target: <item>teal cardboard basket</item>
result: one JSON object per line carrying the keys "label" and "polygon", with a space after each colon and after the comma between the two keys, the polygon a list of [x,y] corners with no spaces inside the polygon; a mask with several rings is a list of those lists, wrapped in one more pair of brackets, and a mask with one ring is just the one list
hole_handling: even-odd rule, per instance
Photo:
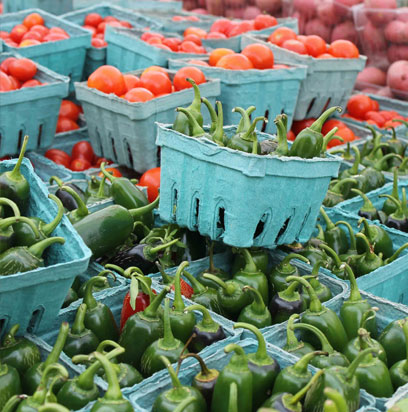
{"label": "teal cardboard basket", "polygon": [[266,36],[243,35],[241,46],[243,48],[248,45],[254,43],[261,43],[269,47],[273,52],[276,60],[281,63],[294,64],[299,64],[307,66],[307,76],[302,82],[298,102],[294,116],[294,120],[300,120],[313,117],[316,118],[328,107],[333,106],[338,106],[345,107],[352,92],[357,75],[364,68],[366,61],[366,56],[361,56],[356,59],[317,59],[310,56],[302,55],[282,48],[268,42]]}
{"label": "teal cardboard basket", "polygon": [[[124,29],[108,26],[105,35],[105,39],[108,43],[107,56],[107,65],[113,65],[123,72],[139,69],[146,68],[153,65],[168,67],[168,63],[169,59],[179,59],[188,58],[192,59],[206,56],[206,54],[180,53],[166,50],[155,47],[140,39],[143,31],[135,29]],[[175,34],[170,37],[180,37]]]}
{"label": "teal cardboard basket", "polygon": [[[131,103],[112,94],[108,95],[97,90],[90,88],[84,83],[76,83],[76,95],[83,107],[91,143],[96,154],[133,169],[141,174],[151,168],[158,166],[159,162],[158,155],[158,149],[155,143],[156,131],[155,122],[173,122],[175,118],[175,109],[180,106],[189,106],[193,99],[193,88],[186,89],[142,103]],[[202,96],[207,97],[213,104],[220,91],[220,81],[207,79],[206,83],[199,85]],[[204,123],[210,123],[209,116],[204,116]],[[140,76],[142,69],[131,73]],[[169,75],[173,79],[175,72],[169,71]]]}
{"label": "teal cardboard basket", "polygon": [[[146,412],[151,411],[155,400],[161,393],[171,388],[171,381],[167,370],[163,370],[156,374],[154,378],[147,379],[140,384],[138,390],[131,394],[129,397],[136,412]],[[229,343],[233,343],[229,340],[228,340],[209,346],[200,354],[208,368],[220,370],[227,365],[232,354],[225,354],[224,347]],[[187,359],[182,364],[178,376],[182,385],[191,385],[193,378],[200,371],[200,367],[197,361],[192,359]],[[268,355],[275,359],[282,369],[295,363],[297,359],[290,354],[273,345],[267,345],[267,351]],[[239,344],[247,354],[256,352],[258,346],[258,342],[250,338],[239,341]],[[374,406],[374,398],[362,391],[361,390],[360,402],[360,406]],[[309,370],[314,374],[318,369],[309,366]]]}
{"label": "teal cardboard basket", "polygon": [[[242,41],[244,34],[241,34],[236,36],[225,39],[203,39],[202,43],[204,47],[210,49],[223,48],[227,48],[231,49],[236,52],[240,52],[243,48],[242,45]],[[268,36],[279,28],[283,27],[287,27],[298,33],[298,19],[290,17],[286,17],[284,18],[277,18],[278,23],[277,25],[264,29],[255,31],[251,31],[244,33],[247,35],[261,35]]]}
{"label": "teal cardboard basket", "polygon": [[[29,135],[30,139],[27,146],[27,150],[36,150],[50,146],[54,140],[59,111],[62,99],[67,96],[69,79],[51,71],[41,65],[37,65],[38,69],[35,79],[48,84],[41,86],[16,90],[3,93],[0,102],[0,156],[9,155],[16,155],[20,150],[23,139],[25,135]],[[2,53],[0,56],[0,62],[9,57],[22,57],[14,53]]]}
{"label": "teal cardboard basket", "polygon": [[[4,330],[9,329],[14,324],[19,323],[21,332],[29,331],[46,330],[55,318],[75,277],[86,270],[92,253],[85,245],[66,217],[63,217],[61,223],[53,233],[54,236],[63,236],[66,241],[64,245],[56,244],[46,250],[44,254],[45,266],[28,272],[0,277],[0,319]],[[30,185],[30,202],[27,216],[36,216],[48,222],[54,218],[57,212],[57,207],[54,202],[47,198],[48,192],[45,186],[35,174],[29,161],[25,158],[20,169]],[[12,160],[0,162],[0,172],[11,171],[16,162]]]}
{"label": "teal cardboard basket", "polygon": [[[376,316],[379,332],[381,332],[387,325],[395,320],[407,318],[408,314],[408,306],[397,304],[367,293],[362,292],[363,299],[367,299],[371,306],[380,308]],[[264,333],[265,340],[269,343],[282,348],[286,345],[286,334],[287,322],[274,328],[272,327],[268,328]],[[333,310],[338,314],[340,313],[340,309],[343,303],[348,297],[348,295],[341,299],[334,302],[326,302],[324,305]],[[375,406],[381,411],[385,411],[384,404],[391,398],[375,398],[376,402]],[[248,337],[249,332],[245,331],[242,337]],[[296,331],[296,335],[299,337],[298,331]],[[366,393],[364,390],[362,392]]]}
{"label": "teal cardboard basket", "polygon": [[[306,76],[306,67],[295,65],[287,69],[247,70],[231,70],[215,67],[209,67],[189,63],[190,58],[170,60],[169,67],[174,70],[187,66],[193,66],[199,68],[207,77],[221,79],[221,92],[220,99],[223,105],[224,124],[228,125],[237,124],[240,118],[239,114],[231,112],[235,107],[240,106],[246,108],[252,105],[257,108],[252,114],[252,118],[259,116],[265,116],[269,121],[262,126],[262,131],[269,133],[276,133],[276,127],[273,121],[278,114],[285,113],[288,117],[288,130],[290,130],[300,95],[301,85]],[[203,108],[203,112],[207,110]]]}
{"label": "teal cardboard basket", "polygon": [[60,15],[68,12],[73,10],[73,0],[3,0],[3,12],[6,13],[16,12],[31,8],[37,8],[56,15]]}
{"label": "teal cardboard basket", "polygon": [[[381,267],[370,273],[357,278],[357,283],[360,289],[364,291],[391,301],[397,303],[408,304],[408,284],[406,281],[408,274],[408,250],[404,250],[396,260],[389,264]],[[326,209],[327,214],[334,223],[340,220],[345,220],[351,225],[355,233],[359,232],[358,224],[359,216],[347,213],[339,209],[334,208],[332,209]],[[378,224],[378,225],[386,230],[393,242],[394,247],[394,251],[404,244],[408,242],[408,235],[400,231]],[[329,270],[322,268],[322,272],[335,277]],[[325,228],[323,218],[319,223]],[[376,222],[368,222],[371,224]]]}
{"label": "teal cardboard basket", "polygon": [[[296,241],[307,241],[313,232],[317,216],[328,187],[331,177],[336,177],[342,160],[331,155],[325,158],[303,159],[296,157],[282,157],[254,155],[220,146],[205,138],[193,138],[174,131],[168,125],[158,124],[157,145],[161,147],[161,179],[159,211],[162,219],[188,228],[214,240],[221,240],[226,244],[238,247],[260,246],[271,248]],[[230,138],[235,132],[236,126],[224,127],[225,134]],[[257,133],[259,140],[271,139],[271,135]]]}
{"label": "teal cardboard basket", "polygon": [[[121,20],[125,20],[132,24],[135,27],[141,29],[148,26],[153,30],[159,30],[161,25],[152,19],[143,15],[105,2],[97,5],[76,11],[71,12],[66,14],[61,17],[80,26],[84,24],[85,17],[90,13],[99,13],[102,17],[111,16],[115,17]],[[91,74],[99,67],[106,64],[107,47],[97,48],[91,46],[87,51],[83,75],[83,80],[88,79],[89,75]]]}
{"label": "teal cardboard basket", "polygon": [[133,9],[145,11],[146,10],[158,10],[162,11],[175,12],[182,11],[183,3],[181,0],[177,1],[171,1],[149,0],[121,0],[121,6]]}
{"label": "teal cardboard basket", "polygon": [[91,33],[79,26],[56,16],[39,9],[29,9],[18,12],[0,15],[0,24],[2,30],[9,31],[17,24],[21,24],[23,20],[28,14],[36,12],[40,14],[43,18],[47,27],[54,26],[61,27],[70,35],[69,39],[53,42],[48,42],[29,47],[17,48],[6,45],[4,47],[6,51],[13,50],[24,56],[33,60],[58,73],[69,77],[73,81],[77,81],[81,80],[86,54],[86,49],[91,46]]}

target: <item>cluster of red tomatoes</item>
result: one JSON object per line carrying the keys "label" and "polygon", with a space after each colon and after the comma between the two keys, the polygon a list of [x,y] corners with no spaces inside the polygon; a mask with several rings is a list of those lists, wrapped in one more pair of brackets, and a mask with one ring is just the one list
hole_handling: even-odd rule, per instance
{"label": "cluster of red tomatoes", "polygon": [[70,155],[64,151],[59,149],[50,149],[45,153],[45,157],[51,160],[57,164],[62,165],[67,168],[73,171],[83,171],[88,169],[92,167],[99,168],[102,162],[104,162],[108,164],[112,163],[105,158],[101,158],[95,155],[94,151],[91,144],[87,141],[81,141],[76,143],[73,147]]}
{"label": "cluster of red tomatoes", "polygon": [[132,28],[133,26],[129,22],[124,20],[120,20],[113,16],[107,16],[103,18],[99,13],[89,13],[85,18],[83,24],[83,28],[89,30],[92,34],[92,40],[91,42],[92,46],[98,48],[105,47],[108,45],[104,39],[106,26],[109,25],[115,27]]}
{"label": "cluster of red tomatoes", "polygon": [[[325,135],[330,132],[333,128],[338,127],[338,131],[336,132],[336,136],[342,137],[343,142],[338,139],[331,140],[328,144],[328,148],[348,143],[358,139],[358,138],[350,128],[343,122],[337,119],[330,119],[325,122],[322,128],[322,134]],[[288,136],[288,140],[294,141],[297,135],[304,129],[312,125],[316,120],[315,118],[310,118],[299,121],[295,121],[293,122],[291,131],[289,131]]]}
{"label": "cluster of red tomatoes", "polygon": [[364,121],[368,124],[374,125],[380,128],[388,128],[401,126],[400,122],[394,121],[397,119],[408,121],[408,117],[405,118],[396,111],[386,110],[380,110],[379,103],[368,96],[361,94],[355,94],[349,100],[347,106],[347,112],[342,117],[351,118],[355,120]]}
{"label": "cluster of red tomatoes", "polygon": [[96,89],[104,93],[110,94],[112,93],[131,102],[144,102],[179,91],[186,88],[193,87],[185,78],[192,78],[198,84],[204,83],[206,79],[202,71],[194,67],[186,67],[179,69],[174,76],[172,81],[166,69],[156,66],[152,66],[144,70],[140,77],[132,74],[123,74],[116,68],[112,66],[106,65],[100,67],[92,73],[88,79],[88,87]]}
{"label": "cluster of red tomatoes", "polygon": [[65,30],[59,27],[52,27],[50,28],[46,27],[43,17],[38,13],[31,13],[25,17],[22,24],[16,24],[10,32],[0,31],[0,38],[8,45],[12,47],[25,47],[37,45],[46,42],[58,41],[68,39],[70,36]]}
{"label": "cluster of red tomatoes", "polygon": [[313,57],[322,59],[331,58],[359,58],[359,52],[355,44],[348,40],[335,40],[329,45],[327,45],[324,39],[317,35],[298,35],[291,29],[286,27],[282,27],[277,29],[269,36],[268,41],[276,45],[299,54],[308,55]]}
{"label": "cluster of red tomatoes", "polygon": [[191,27],[185,31],[183,40],[177,37],[166,37],[159,33],[147,31],[141,35],[141,40],[155,47],[169,51],[184,53],[205,54],[206,52],[205,48],[202,46],[201,39],[197,34],[202,30],[195,27]]}
{"label": "cluster of red tomatoes", "polygon": [[34,78],[37,72],[37,66],[32,60],[25,58],[8,57],[0,65],[0,92],[7,92],[20,89],[22,88],[39,86],[45,84]]}
{"label": "cluster of red tomatoes", "polygon": [[68,100],[62,100],[57,124],[56,133],[61,133],[79,129],[78,121],[80,113],[82,112],[82,107]]}

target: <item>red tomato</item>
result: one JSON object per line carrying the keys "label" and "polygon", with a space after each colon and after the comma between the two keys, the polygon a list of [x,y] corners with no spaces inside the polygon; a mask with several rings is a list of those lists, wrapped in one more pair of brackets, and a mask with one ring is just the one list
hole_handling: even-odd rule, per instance
{"label": "red tomato", "polygon": [[23,21],[23,25],[27,27],[29,29],[34,26],[37,25],[44,25],[44,20],[40,14],[36,13],[31,13],[25,17]]}
{"label": "red tomato", "polygon": [[98,157],[94,165],[95,167],[100,168],[101,164],[103,163],[108,164],[112,164],[112,161],[109,160],[103,157],[100,157],[99,159]]}
{"label": "red tomato", "polygon": [[333,55],[334,57],[341,58],[358,58],[359,56],[359,52],[357,47],[351,42],[347,40],[336,40],[329,46],[328,53]]}
{"label": "red tomato", "polygon": [[223,56],[232,54],[236,53],[234,51],[228,48],[216,48],[218,49],[214,49],[210,54],[209,59],[209,65],[211,66],[215,66],[217,63]]}
{"label": "red tomato", "polygon": [[228,19],[224,18],[223,18],[215,21],[212,25],[210,29],[210,32],[216,32],[221,33],[226,35],[233,25],[232,21]]}
{"label": "red tomato", "polygon": [[92,46],[96,48],[100,48],[107,47],[108,43],[102,39],[98,38],[92,38],[91,43]]}
{"label": "red tomato", "polygon": [[172,89],[172,84],[167,75],[162,73],[158,71],[151,71],[141,75],[140,80],[140,87],[145,88],[149,90],[156,96],[165,93],[171,93]]}
{"label": "red tomato", "polygon": [[256,30],[260,30],[274,26],[278,24],[278,22],[276,18],[270,15],[266,14],[259,14],[254,20],[254,29]]}
{"label": "red tomato", "polygon": [[168,74],[166,69],[162,67],[158,66],[150,66],[143,71],[142,75],[148,72],[153,71],[157,71],[161,72],[165,74],[170,78]]}
{"label": "red tomato", "polygon": [[25,33],[26,34],[28,30],[28,29],[25,25],[21,24],[17,24],[19,25],[14,26],[10,33],[10,37],[12,41],[16,42],[17,44],[20,43]]}
{"label": "red tomato", "polygon": [[304,44],[298,40],[290,39],[284,42],[281,47],[294,52],[300,54],[304,55],[307,54],[307,50]]}
{"label": "red tomato", "polygon": [[347,104],[347,110],[350,115],[356,118],[360,119],[364,119],[365,114],[373,109],[372,102],[372,98],[362,94],[352,95]]}
{"label": "red tomato", "polygon": [[29,31],[23,36],[22,41],[27,40],[36,40],[40,42],[42,42],[41,41],[43,37],[40,33],[41,32],[35,31]]}
{"label": "red tomato", "polygon": [[87,141],[82,141],[78,142],[73,146],[71,156],[73,159],[82,158],[87,160],[91,163],[93,160],[95,155],[91,144]]}
{"label": "red tomato", "polygon": [[147,41],[146,39],[146,43],[153,45],[158,44],[162,44],[162,39],[159,37],[150,37]]}
{"label": "red tomato", "polygon": [[204,73],[199,69],[195,67],[187,66],[178,70],[173,79],[173,83],[176,91],[182,90],[186,88],[190,88],[193,86],[185,79],[189,78],[193,79],[197,85],[204,83],[206,80]]}
{"label": "red tomato", "polygon": [[132,28],[133,27],[131,23],[127,21],[121,20],[123,21],[119,21],[119,23],[120,23],[122,27],[128,28]]}
{"label": "red tomato", "polygon": [[18,47],[20,48],[33,46],[41,44],[41,42],[37,40],[33,39],[25,39],[20,43]]}
{"label": "red tomato", "polygon": [[171,51],[171,49],[167,46],[163,44],[152,44],[153,47],[159,48],[167,51]]}
{"label": "red tomato", "polygon": [[190,53],[194,53],[199,54],[203,52],[202,49],[202,48],[192,41],[188,40],[182,42],[179,48],[179,52]]}
{"label": "red tomato", "polygon": [[10,80],[12,85],[12,89],[15,90],[16,90],[20,88],[21,88],[21,83],[14,77],[10,75],[9,74],[9,78]]}
{"label": "red tomato", "polygon": [[224,34],[219,32],[211,32],[207,34],[206,39],[225,39],[228,37]]}
{"label": "red tomato", "polygon": [[43,42],[51,42],[64,40],[69,38],[69,36],[65,34],[61,33],[51,33],[50,31],[50,33],[45,36],[44,35]]}
{"label": "red tomato", "polygon": [[22,58],[14,60],[10,63],[8,67],[9,73],[13,76],[18,80],[23,82],[32,79],[36,75],[37,71],[37,67],[35,63],[31,60],[26,58]]}
{"label": "red tomato", "polygon": [[271,49],[265,45],[261,44],[255,44],[251,44],[247,46],[243,49],[241,53],[247,57],[253,64],[254,68],[259,69],[269,69],[273,68],[274,62],[274,57],[273,53]]}
{"label": "red tomato", "polygon": [[236,25],[230,30],[227,32],[228,37],[232,37],[254,30],[254,22],[252,21],[245,21],[245,20]]}
{"label": "red tomato", "polygon": [[293,121],[292,128],[292,130],[296,136],[304,129],[310,126],[314,123],[316,119],[314,118],[308,118],[310,119],[306,119],[298,121]]}
{"label": "red tomato", "polygon": [[[120,171],[118,169],[114,168],[106,168],[107,173],[108,172],[115,177],[122,177],[122,175]],[[102,172],[101,171],[98,175],[98,177],[102,177],[104,176]]]}
{"label": "red tomato", "polygon": [[165,46],[169,47],[172,51],[177,52],[181,43],[181,40],[177,38],[173,37],[174,38],[165,38],[162,42]]}
{"label": "red tomato", "polygon": [[292,141],[294,141],[296,137],[293,131],[291,129],[287,134],[287,140]]}
{"label": "red tomato", "polygon": [[63,117],[59,117],[57,122],[56,133],[62,133],[74,130],[79,129],[79,128],[78,124],[74,121],[68,118]]}
{"label": "red tomato", "polygon": [[325,135],[330,132],[333,128],[337,127],[340,129],[346,127],[345,123],[339,120],[335,119],[331,119],[327,121],[326,121],[323,126],[321,131],[323,135]]}
{"label": "red tomato", "polygon": [[137,87],[130,90],[124,95],[124,99],[128,100],[130,102],[145,102],[154,99],[154,94],[149,90],[145,88],[139,87]]}
{"label": "red tomato", "polygon": [[189,35],[185,36],[183,41],[191,41],[197,45],[200,46],[202,46],[201,38],[198,36],[194,34],[187,34]]}
{"label": "red tomato", "polygon": [[95,36],[97,33],[97,31],[95,27],[93,26],[88,25],[84,25],[83,28],[84,29],[85,29],[91,32],[92,36]]}
{"label": "red tomato", "polygon": [[[394,111],[388,111],[382,110],[378,112],[383,117],[385,121],[388,121],[396,118],[401,116],[396,112]],[[379,103],[377,101],[373,100],[375,103]]]}
{"label": "red tomato", "polygon": [[65,35],[69,37],[69,35],[63,28],[54,26],[49,29],[49,33],[56,34],[61,34]]}
{"label": "red tomato", "polygon": [[1,69],[4,73],[9,74],[8,68],[9,68],[10,63],[17,59],[14,57],[9,57],[2,61],[2,63],[0,65],[0,71]]}
{"label": "red tomato", "polygon": [[364,120],[370,120],[374,122],[380,127],[381,127],[385,124],[386,120],[381,113],[380,113],[376,111],[367,111],[364,116]]}
{"label": "red tomato", "polygon": [[92,26],[96,28],[103,20],[102,16],[100,14],[96,13],[90,13],[85,17],[84,21],[84,25],[87,25]]}
{"label": "red tomato", "polygon": [[92,166],[90,162],[87,159],[83,158],[75,158],[77,159],[73,159],[70,164],[70,169],[74,171],[83,171],[88,169]]}
{"label": "red tomato", "polygon": [[191,34],[195,35],[200,38],[206,38],[207,34],[208,33],[204,30],[200,28],[196,27],[189,27],[184,31],[183,36],[184,37],[185,37]]}
{"label": "red tomato", "polygon": [[53,161],[58,164],[64,165],[65,167],[69,168],[71,160],[71,157],[65,152],[61,150],[57,149],[50,149],[45,152],[45,157]]}
{"label": "red tomato", "polygon": [[30,32],[36,32],[40,33],[43,38],[47,33],[48,35],[49,30],[48,28],[42,25],[33,25],[35,26],[31,27]]}
{"label": "red tomato", "polygon": [[21,85],[21,88],[31,87],[35,87],[43,85],[42,84],[42,83],[36,79],[30,79],[32,80],[28,80]]}
{"label": "red tomato", "polygon": [[277,29],[269,36],[268,41],[281,47],[283,43],[287,40],[296,40],[297,36],[295,32],[291,29],[286,27],[281,27]]}
{"label": "red tomato", "polygon": [[334,139],[329,142],[327,146],[329,148],[339,145],[354,141],[356,137],[355,136],[355,135],[351,129],[347,127],[341,127],[335,134],[335,135],[341,137],[343,140],[343,142],[337,139]]}
{"label": "red tomato", "polygon": [[12,82],[11,81],[8,75],[2,71],[0,71],[0,92],[7,92],[13,90]]}
{"label": "red tomato", "polygon": [[126,86],[125,81],[121,72],[116,68],[109,65],[105,65],[100,67],[93,72],[88,79],[87,85],[91,88],[95,88],[100,91],[108,94],[113,93],[119,96],[125,94],[126,90]]}
{"label": "red tomato", "polygon": [[62,100],[59,113],[59,116],[68,118],[74,121],[77,121],[79,117],[80,111],[80,106],[77,105],[71,101],[67,100]]}
{"label": "red tomato", "polygon": [[160,185],[160,167],[159,167],[148,170],[141,176],[138,185],[147,187],[148,197],[149,202],[153,202],[157,198]]}
{"label": "red tomato", "polygon": [[0,30],[0,38],[3,39],[8,39],[10,37],[10,33],[5,31]]}
{"label": "red tomato", "polygon": [[317,57],[325,53],[327,49],[327,46],[325,40],[319,36],[315,35],[310,35],[305,37],[304,44],[305,46],[308,54],[314,57]]}
{"label": "red tomato", "polygon": [[284,64],[274,64],[273,69],[286,69],[290,67]]}
{"label": "red tomato", "polygon": [[107,16],[104,18],[104,22],[108,23],[113,22],[119,22],[119,19],[113,16]]}
{"label": "red tomato", "polygon": [[161,39],[162,41],[165,37],[163,35],[158,33],[152,32],[146,31],[148,32],[144,32],[141,36],[141,40],[145,41],[149,40],[149,38],[153,37],[157,37]]}
{"label": "red tomato", "polygon": [[324,53],[316,57],[319,59],[331,59],[335,57],[328,53]]}
{"label": "red tomato", "polygon": [[220,67],[225,69],[234,70],[244,70],[253,69],[254,67],[252,63],[245,55],[237,53],[233,53],[235,54],[230,54],[223,57],[217,62],[216,67]]}
{"label": "red tomato", "polygon": [[127,91],[137,87],[140,87],[140,80],[137,76],[129,74],[126,74],[123,76],[125,81]]}

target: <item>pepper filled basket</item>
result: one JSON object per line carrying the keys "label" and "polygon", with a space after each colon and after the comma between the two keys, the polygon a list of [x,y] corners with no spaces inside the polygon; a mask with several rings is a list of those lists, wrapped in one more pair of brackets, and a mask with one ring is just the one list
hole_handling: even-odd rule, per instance
{"label": "pepper filled basket", "polygon": [[[144,31],[136,29],[125,29],[109,26],[107,26],[105,39],[108,43],[107,56],[107,65],[113,65],[123,72],[137,69],[146,68],[152,65],[156,65],[164,67],[168,67],[168,63],[169,59],[178,59],[187,58],[194,59],[198,57],[205,57],[207,54],[180,53],[166,50],[151,45],[140,38]],[[181,38],[179,35],[167,33],[168,36]]]}
{"label": "pepper filled basket", "polygon": [[[103,17],[112,16],[121,20],[125,20],[132,24],[135,27],[141,29],[147,26],[151,29],[158,30],[161,28],[161,24],[145,16],[108,3],[104,3],[68,13],[62,16],[65,20],[69,21],[81,26],[84,24],[85,17],[90,13],[98,13]],[[86,79],[99,67],[107,63],[106,62],[107,46],[99,48],[91,47],[87,49],[86,58],[84,67],[83,78]]]}
{"label": "pepper filled basket", "polygon": [[302,82],[298,102],[294,116],[294,120],[302,120],[306,118],[317,118],[324,111],[326,107],[335,106],[345,107],[352,92],[357,75],[364,68],[366,61],[365,55],[355,59],[318,59],[293,52],[280,47],[266,41],[268,37],[264,36],[244,35],[242,39],[241,47],[243,48],[250,44],[257,43],[262,43],[272,50],[276,59],[281,63],[294,64],[299,64],[307,66],[307,76]]}
{"label": "pepper filled basket", "polygon": [[58,15],[69,12],[69,11],[73,10],[73,0],[3,0],[4,13],[16,12],[35,7],[53,14]]}
{"label": "pepper filled basket", "polygon": [[221,79],[221,92],[220,99],[223,104],[224,124],[235,124],[239,117],[233,110],[235,106],[248,107],[250,102],[256,109],[251,116],[264,116],[270,120],[263,124],[262,131],[269,133],[277,132],[273,120],[278,114],[285,113],[288,117],[288,130],[290,129],[295,111],[298,103],[298,98],[302,82],[306,76],[307,70],[305,66],[295,65],[285,69],[247,70],[231,70],[215,67],[208,67],[189,63],[189,59],[169,60],[170,69],[178,69],[185,66],[193,66],[199,68],[207,77]]}
{"label": "pepper filled basket", "polygon": [[[83,107],[91,143],[96,154],[133,169],[141,173],[158,165],[158,152],[155,142],[156,131],[155,122],[173,122],[175,117],[175,109],[180,106],[188,106],[193,99],[193,88],[186,89],[142,103],[131,103],[112,94],[108,95],[90,87],[84,82],[75,84],[77,98],[81,103]],[[207,79],[207,82],[199,85],[201,95],[207,97],[213,104],[220,91],[220,81]],[[140,76],[142,69],[131,73]],[[171,79],[173,79],[175,72],[168,71]],[[209,116],[204,117],[204,122],[210,123]]]}
{"label": "pepper filled basket", "polygon": [[[318,213],[328,187],[331,177],[337,176],[341,161],[338,157],[330,156],[323,158],[303,159],[296,157],[259,156],[219,146],[206,138],[193,138],[174,131],[168,125],[158,124],[157,144],[161,147],[161,179],[159,213],[163,220],[175,223],[215,240],[220,240],[229,245],[240,247],[261,246],[271,248],[296,241],[307,241],[312,234]],[[236,132],[236,126],[224,127],[225,134],[230,137]],[[258,140],[271,139],[270,135],[257,132]]]}
{"label": "pepper filled basket", "polygon": [[[32,331],[39,329],[45,329],[51,324],[62,305],[67,292],[76,276],[86,270],[91,256],[90,252],[65,216],[52,235],[65,238],[65,245],[56,244],[47,249],[44,255],[45,266],[27,272],[4,276],[0,276],[0,320],[3,321],[4,329],[8,329],[12,325],[18,323],[22,332],[28,329]],[[38,217],[48,222],[54,218],[57,212],[56,204],[47,198],[48,192],[45,185],[35,174],[29,161],[24,159],[20,170],[30,185],[30,197],[28,215]],[[2,161],[0,165],[0,172],[11,171],[16,161]]]}
{"label": "pepper filled basket", "polygon": [[69,34],[70,38],[64,40],[44,43],[30,47],[16,48],[4,44],[5,51],[16,50],[22,55],[35,61],[58,73],[69,77],[73,81],[77,81],[81,80],[86,54],[86,49],[90,47],[91,43],[91,33],[87,30],[77,25],[39,9],[29,9],[19,12],[0,15],[0,24],[2,30],[9,31],[17,24],[20,24],[26,16],[32,13],[39,13],[43,18],[46,26],[56,26],[62,28]]}
{"label": "pepper filled basket", "polygon": [[[0,156],[17,154],[20,149],[24,135],[29,135],[30,139],[27,146],[28,150],[36,150],[40,148],[45,148],[50,146],[54,140],[60,105],[62,100],[68,93],[68,87],[69,79],[37,64],[37,71],[35,78],[44,83],[48,83],[41,86],[29,88],[25,88],[2,93],[2,99],[0,99]],[[2,53],[0,56],[0,62],[9,57],[22,57],[14,53]]]}

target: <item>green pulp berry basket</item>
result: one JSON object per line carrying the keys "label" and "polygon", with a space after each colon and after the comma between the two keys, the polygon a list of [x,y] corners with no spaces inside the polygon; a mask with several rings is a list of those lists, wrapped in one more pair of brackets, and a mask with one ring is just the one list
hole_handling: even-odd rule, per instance
{"label": "green pulp berry basket", "polygon": [[[252,114],[253,118],[264,115],[269,121],[263,124],[262,131],[269,133],[276,133],[276,127],[273,121],[278,114],[285,113],[288,117],[287,129],[290,129],[295,111],[297,106],[302,82],[306,76],[306,66],[293,65],[289,68],[277,70],[273,69],[259,70],[255,69],[245,70],[229,70],[221,68],[203,66],[189,63],[189,58],[170,60],[169,67],[174,70],[187,66],[193,66],[199,68],[207,77],[220,79],[221,85],[221,92],[220,99],[223,105],[224,122],[226,125],[237,124],[240,116],[232,111],[235,107],[240,106],[246,108],[252,105],[257,108]],[[207,62],[207,59],[199,59]],[[203,107],[203,112],[207,111]]]}
{"label": "green pulp berry basket", "polygon": [[276,60],[282,63],[291,64],[299,64],[307,66],[307,76],[302,82],[298,102],[294,116],[294,120],[302,120],[306,118],[317,118],[324,111],[326,107],[335,106],[345,107],[350,96],[358,73],[364,68],[366,60],[365,55],[355,59],[317,59],[310,56],[302,55],[282,48],[268,42],[265,36],[244,35],[242,41],[241,47],[243,48],[249,44],[258,43],[264,44],[272,50]]}
{"label": "green pulp berry basket", "polygon": [[[186,89],[142,103],[131,103],[113,94],[109,95],[88,87],[85,82],[75,84],[77,98],[82,104],[88,128],[91,143],[96,154],[142,173],[151,168],[157,167],[159,163],[157,147],[155,143],[156,131],[155,122],[173,122],[175,117],[175,109],[180,106],[188,106],[193,99],[193,89]],[[218,80],[207,79],[207,82],[199,85],[202,96],[207,97],[213,104],[220,91],[220,85]],[[209,115],[203,119],[206,124],[210,122]],[[143,70],[130,72],[139,76]],[[168,71],[172,79],[176,72]]]}
{"label": "green pulp berry basket", "polygon": [[56,15],[60,15],[69,11],[73,10],[73,0],[3,0],[4,13],[16,12],[31,8],[37,8]]}
{"label": "green pulp berry basket", "polygon": [[[2,97],[0,101],[0,156],[9,155],[15,155],[19,152],[24,136],[29,134],[30,138],[27,146],[27,150],[36,150],[50,146],[54,140],[60,105],[62,100],[68,93],[68,87],[69,79],[50,70],[41,65],[37,65],[37,73],[34,78],[48,84],[40,86],[20,89],[2,93]],[[0,53],[0,62],[10,57],[23,57],[14,53]]]}
{"label": "green pulp berry basket", "polygon": [[[404,305],[394,303],[365,292],[361,292],[363,299],[366,299],[372,307],[378,307],[379,309],[376,315],[377,323],[379,331],[380,332],[390,323],[396,320],[403,319],[408,316],[408,307]],[[266,341],[281,348],[285,347],[286,341],[286,336],[287,322],[276,327],[270,327],[264,334]],[[348,295],[335,302],[327,302],[323,304],[334,311],[339,315],[342,304],[349,297]],[[376,407],[380,410],[384,411],[385,409],[384,405],[391,398],[376,398]],[[243,334],[243,338],[244,338],[250,335],[246,330]],[[298,330],[295,334],[299,337]]]}
{"label": "green pulp berry basket", "polygon": [[[4,325],[3,330],[8,329],[11,325],[19,323],[21,332],[28,330],[32,332],[39,330],[47,330],[55,318],[75,277],[86,270],[91,256],[91,253],[65,216],[53,234],[55,236],[65,237],[65,245],[56,244],[47,249],[44,254],[45,266],[28,272],[0,277],[0,319]],[[28,212],[28,216],[36,216],[48,222],[54,218],[57,212],[57,207],[54,202],[47,198],[48,192],[44,184],[35,173],[29,161],[25,158],[20,169],[30,185],[30,200]],[[11,171],[17,161],[1,161],[0,166],[0,172]]]}
{"label": "green pulp berry basket", "polygon": [[39,9],[29,9],[18,12],[0,15],[0,24],[2,30],[9,31],[17,24],[21,24],[24,18],[31,13],[38,13],[42,16],[47,27],[59,27],[65,30],[69,34],[70,38],[60,41],[46,42],[35,46],[19,48],[4,45],[5,51],[16,51],[25,57],[29,58],[58,73],[69,77],[73,81],[77,81],[81,80],[86,54],[86,50],[91,46],[91,33],[79,26],[56,16]]}
{"label": "green pulp berry basket", "polygon": [[[163,220],[188,228],[214,240],[221,240],[226,244],[238,247],[258,246],[271,248],[296,241],[304,242],[309,239],[313,231],[320,207],[325,195],[331,178],[336,177],[341,163],[341,159],[330,155],[324,158],[304,159],[296,157],[261,156],[221,147],[206,138],[193,138],[172,130],[170,125],[158,124],[157,145],[161,147],[161,179],[159,213]],[[236,126],[229,126],[223,128],[228,138],[235,134]],[[273,136],[257,132],[258,140],[269,140]]]}
{"label": "green pulp berry basket", "polygon": [[[107,3],[103,3],[94,6],[71,12],[62,16],[60,16],[66,20],[81,26],[84,24],[85,17],[90,13],[98,13],[103,17],[112,16],[122,20],[128,21],[133,27],[141,29],[148,26],[153,30],[158,30],[161,28],[161,24],[156,22],[150,18],[138,13]],[[107,46],[99,48],[90,47],[87,51],[83,75],[83,80],[88,79],[89,75],[93,73],[97,68],[107,63],[106,62]]]}

